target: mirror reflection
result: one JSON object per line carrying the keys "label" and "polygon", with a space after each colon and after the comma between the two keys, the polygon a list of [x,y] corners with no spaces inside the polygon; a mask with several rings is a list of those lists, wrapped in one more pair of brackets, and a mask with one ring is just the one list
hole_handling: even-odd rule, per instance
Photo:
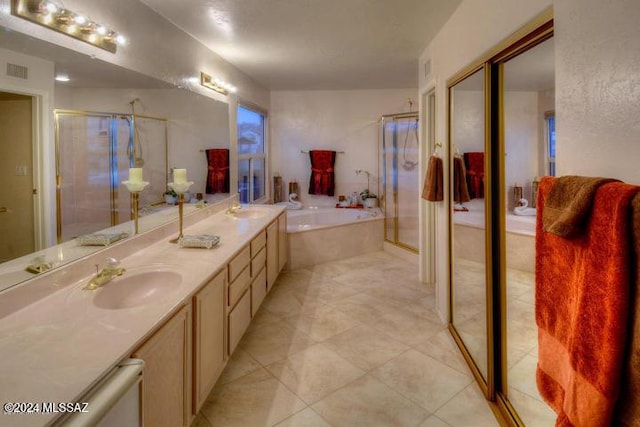
{"label": "mirror reflection", "polygon": [[485,218],[486,214],[484,167],[485,135],[485,109],[484,70],[481,69],[450,88],[450,152],[453,158],[451,163],[453,167],[452,222],[452,273],[451,277],[452,307],[452,322],[456,331],[481,374],[486,380],[488,367],[487,342],[486,252]]}
{"label": "mirror reflection", "polygon": [[[189,198],[199,193],[212,202],[228,194],[206,195],[208,165],[205,150],[210,148],[229,149],[229,105],[155,79],[19,33],[0,27],[0,61],[16,65],[11,69],[25,72],[0,77],[0,148],[4,154],[0,162],[1,175],[12,190],[0,192],[0,232],[3,236],[0,250],[0,291],[35,276],[24,269],[29,265],[59,266],[99,250],[101,246],[79,246],[76,241],[77,236],[96,232],[133,234],[131,195],[121,182],[129,179],[129,167],[143,167],[144,180],[151,183],[140,195],[140,232],[145,231],[177,218],[177,207],[165,203],[164,195],[171,168],[187,168],[190,181],[194,181]],[[196,208],[194,204],[185,206],[185,213]],[[61,143],[56,156],[56,133]],[[54,77],[64,77],[63,81],[54,81]]]}
{"label": "mirror reflection", "polygon": [[554,40],[550,39],[503,63],[503,124],[502,129],[506,155],[504,164],[506,209],[505,222],[506,264],[506,339],[507,385],[505,393],[525,425],[554,425],[556,415],[543,401],[536,386],[537,344],[537,333],[534,302],[535,225],[537,186],[538,176],[554,174],[555,168],[555,104]]}

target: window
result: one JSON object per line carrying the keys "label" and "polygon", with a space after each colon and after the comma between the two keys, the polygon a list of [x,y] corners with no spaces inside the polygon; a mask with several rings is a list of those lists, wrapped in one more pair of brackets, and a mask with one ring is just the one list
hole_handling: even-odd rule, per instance
{"label": "window", "polygon": [[547,173],[551,176],[555,176],[556,174],[555,168],[556,150],[555,118],[555,112],[546,112],[545,115],[545,135],[546,143],[547,163],[548,167]]}
{"label": "window", "polygon": [[257,108],[240,105],[237,111],[237,133],[238,141],[237,145],[238,159],[238,188],[241,203],[253,203],[262,199],[266,198],[266,146],[265,142],[266,128],[266,112],[259,111]]}

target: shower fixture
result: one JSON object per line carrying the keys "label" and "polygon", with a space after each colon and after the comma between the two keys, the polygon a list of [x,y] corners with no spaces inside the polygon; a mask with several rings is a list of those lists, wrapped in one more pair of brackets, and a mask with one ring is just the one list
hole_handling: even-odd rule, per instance
{"label": "shower fixture", "polygon": [[129,102],[131,106],[132,112],[132,117],[133,133],[134,133],[132,146],[128,147],[127,153],[130,158],[133,157],[133,167],[140,168],[144,166],[144,160],[142,156],[142,146],[139,135],[136,117],[135,108],[135,102],[141,102],[139,98],[136,98]]}

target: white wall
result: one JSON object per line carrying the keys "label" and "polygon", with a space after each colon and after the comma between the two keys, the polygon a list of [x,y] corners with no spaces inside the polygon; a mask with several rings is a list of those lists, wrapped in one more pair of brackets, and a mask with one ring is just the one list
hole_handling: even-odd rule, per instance
{"label": "white wall", "polygon": [[[356,175],[355,170],[361,169],[371,172],[371,189],[379,194],[377,187],[378,171],[378,134],[380,125],[378,121],[382,115],[409,111],[407,98],[412,98],[417,105],[417,92],[413,89],[391,89],[387,90],[320,91],[277,91],[271,93],[271,108],[269,114],[271,130],[270,151],[272,159],[271,175],[279,171],[286,186],[290,180],[295,178],[299,182],[301,197],[305,204],[320,205],[333,205],[340,194],[347,195],[354,191],[359,192],[367,187],[366,175]],[[336,184],[335,198],[308,195],[310,172],[309,154],[300,154],[300,150],[327,149],[346,152],[337,156],[335,168]]]}
{"label": "white wall", "polygon": [[614,177],[635,184],[640,184],[640,72],[640,2],[631,0],[608,1],[596,0],[562,0],[555,3],[556,73],[557,170],[559,175],[573,174]]}
{"label": "white wall", "polygon": [[190,193],[205,192],[207,165],[205,153],[199,151],[209,148],[230,148],[230,129],[228,105],[224,103],[183,90],[175,89],[58,89],[61,85],[56,85],[56,108],[102,112],[131,113],[131,101],[137,97],[140,101],[135,104],[137,114],[168,119],[168,167],[188,168],[188,179],[194,181],[194,185],[190,188]]}
{"label": "white wall", "polygon": [[[551,5],[551,0],[464,0],[438,34],[419,57],[419,90],[420,94],[434,87],[436,91],[436,141],[447,142],[447,98],[446,83],[448,79],[514,32]],[[436,210],[436,305],[443,321],[448,317],[448,256],[449,232],[446,226],[449,213],[447,195],[445,201],[437,204]],[[424,65],[427,60],[431,60],[431,74],[424,75]],[[448,166],[445,166],[445,189],[448,184]],[[581,8],[576,0],[572,0],[573,8]],[[442,153],[447,156],[446,143]]]}
{"label": "white wall", "polygon": [[538,92],[522,92],[510,91],[504,93],[505,137],[505,149],[506,153],[505,166],[506,195],[507,209],[512,210],[516,205],[516,201],[513,196],[513,188],[517,182],[522,188],[524,197],[531,203],[531,183],[538,174],[538,168],[539,151],[544,146],[540,145],[539,127],[540,117],[538,113]]}

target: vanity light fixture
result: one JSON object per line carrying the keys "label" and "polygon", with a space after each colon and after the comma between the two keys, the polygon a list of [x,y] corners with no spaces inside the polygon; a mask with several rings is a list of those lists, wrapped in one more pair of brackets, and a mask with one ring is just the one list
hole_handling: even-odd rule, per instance
{"label": "vanity light fixture", "polygon": [[223,80],[216,78],[215,79],[211,76],[201,71],[201,77],[200,81],[202,86],[206,87],[220,93],[224,95],[228,95],[229,93],[233,93],[237,92],[237,88],[231,84],[223,81]]}
{"label": "vanity light fixture", "polygon": [[84,15],[65,8],[49,0],[11,0],[11,14],[85,42],[115,54],[118,46],[126,44],[127,41],[125,37],[99,23],[93,21]]}
{"label": "vanity light fixture", "polygon": [[64,74],[60,74],[55,76],[55,80],[61,82],[66,82],[70,81],[70,79],[68,75]]}

